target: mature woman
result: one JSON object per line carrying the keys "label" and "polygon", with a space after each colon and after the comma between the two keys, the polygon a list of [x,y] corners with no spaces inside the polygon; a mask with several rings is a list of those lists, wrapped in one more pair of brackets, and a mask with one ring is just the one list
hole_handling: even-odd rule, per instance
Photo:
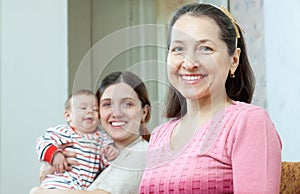
{"label": "mature woman", "polygon": [[250,104],[254,89],[254,77],[248,59],[242,33],[237,23],[227,10],[211,5],[195,3],[184,6],[177,11],[171,20],[168,42],[168,54],[167,61],[168,77],[171,85],[166,105],[166,116],[172,119],[153,130],[149,144],[149,150],[147,156],[147,165],[140,186],[140,193],[261,193],[279,193],[281,162],[281,141],[268,114],[264,109]]}
{"label": "mature woman", "polygon": [[78,194],[129,193],[137,193],[145,164],[146,151],[149,143],[144,138],[149,138],[145,132],[147,132],[145,124],[150,120],[150,103],[147,91],[143,82],[134,74],[130,72],[114,72],[105,77],[98,88],[97,95],[99,102],[101,124],[103,128],[111,137],[114,141],[117,147],[121,150],[119,156],[111,163],[109,167],[104,170],[90,186],[87,191],[83,191],[47,189],[36,187],[32,189],[31,194],[70,194],[74,193]]}

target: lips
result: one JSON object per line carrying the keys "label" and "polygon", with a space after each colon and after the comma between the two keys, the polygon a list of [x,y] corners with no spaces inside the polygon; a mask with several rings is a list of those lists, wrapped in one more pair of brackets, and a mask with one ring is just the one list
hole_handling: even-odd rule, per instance
{"label": "lips", "polygon": [[89,117],[84,119],[86,121],[87,121],[91,122],[95,120],[94,119]]}

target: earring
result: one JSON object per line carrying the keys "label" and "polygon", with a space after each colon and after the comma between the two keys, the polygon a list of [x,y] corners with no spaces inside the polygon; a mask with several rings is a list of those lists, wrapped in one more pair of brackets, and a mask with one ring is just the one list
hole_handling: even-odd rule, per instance
{"label": "earring", "polygon": [[233,74],[231,71],[230,69],[230,76],[231,78],[235,78],[234,72]]}

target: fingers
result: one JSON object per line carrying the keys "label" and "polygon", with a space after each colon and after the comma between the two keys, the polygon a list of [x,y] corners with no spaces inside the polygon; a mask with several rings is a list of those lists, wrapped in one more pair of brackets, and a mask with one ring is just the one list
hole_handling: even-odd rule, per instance
{"label": "fingers", "polygon": [[[73,168],[71,166],[73,165],[78,166],[79,164],[76,160],[75,162],[73,158],[76,158],[76,154],[75,152],[67,151],[63,150],[62,152],[66,160],[67,164],[66,166],[65,164],[65,170],[69,171]],[[67,143],[70,144],[72,143]]]}
{"label": "fingers", "polygon": [[113,146],[109,146],[111,145],[104,147],[101,151],[102,155],[103,153],[104,155],[108,161],[110,161],[116,158],[119,154],[119,150]]}
{"label": "fingers", "polygon": [[79,166],[79,162],[76,161],[72,159],[68,158],[66,158],[67,164],[67,166],[65,166],[65,170],[68,171],[72,170],[72,166]]}
{"label": "fingers", "polygon": [[79,164],[80,163],[72,159],[68,158],[66,159],[68,164],[70,165],[68,166],[73,165],[78,166]]}
{"label": "fingers", "polygon": [[76,153],[68,151],[63,150],[62,154],[63,152],[63,154],[66,158],[71,157],[75,158],[76,157]]}
{"label": "fingers", "polygon": [[66,171],[71,171],[72,169],[72,167],[71,166],[67,166],[66,169]]}
{"label": "fingers", "polygon": [[118,152],[116,151],[112,151],[106,154],[107,161],[108,159],[109,161],[115,159],[118,154]]}
{"label": "fingers", "polygon": [[65,171],[65,167],[69,165],[66,163],[62,163],[64,164],[53,165],[53,166],[55,170],[55,172],[63,173]]}
{"label": "fingers", "polygon": [[68,164],[66,159],[64,155],[62,155],[64,154],[60,152],[56,152],[53,157],[52,161],[52,165],[55,169],[56,172],[63,173],[65,169],[66,166],[68,166]]}
{"label": "fingers", "polygon": [[67,147],[71,147],[75,144],[71,143],[66,143],[61,145],[61,149],[63,149],[63,150]]}

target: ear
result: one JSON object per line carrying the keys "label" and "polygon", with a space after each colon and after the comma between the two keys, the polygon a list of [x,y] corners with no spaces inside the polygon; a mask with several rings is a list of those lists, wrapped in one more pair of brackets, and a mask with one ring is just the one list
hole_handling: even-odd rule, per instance
{"label": "ear", "polygon": [[150,106],[149,105],[145,105],[143,108],[143,114],[142,121],[145,121],[148,115],[150,110]]}
{"label": "ear", "polygon": [[64,112],[64,116],[66,121],[69,122],[71,121],[71,114],[69,110],[65,110]]}
{"label": "ear", "polygon": [[239,64],[239,59],[241,51],[241,50],[240,48],[236,48],[234,53],[233,54],[232,59],[231,57],[230,70],[230,74],[234,74],[234,73],[236,70]]}

